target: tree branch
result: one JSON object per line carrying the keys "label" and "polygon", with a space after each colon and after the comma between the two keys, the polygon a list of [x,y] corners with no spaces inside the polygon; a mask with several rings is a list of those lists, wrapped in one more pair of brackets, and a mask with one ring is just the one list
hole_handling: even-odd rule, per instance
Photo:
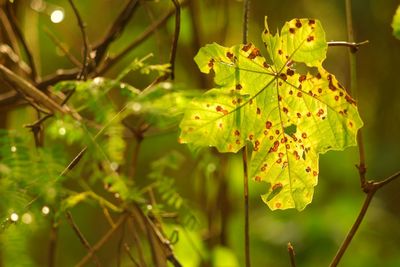
{"label": "tree branch", "polygon": [[172,0],[173,3],[175,8],[175,27],[173,41],[171,49],[170,58],[170,66],[171,72],[170,74],[171,80],[174,80],[175,61],[177,48],[179,38],[180,28],[181,8],[178,0]]}
{"label": "tree branch", "polygon": [[290,242],[289,242],[287,247],[290,259],[291,265],[291,267],[296,267],[295,257],[295,253],[294,248]]}
{"label": "tree branch", "polygon": [[369,43],[369,40],[365,40],[365,41],[357,43],[353,42],[339,41],[333,41],[327,42],[328,44],[328,46],[343,46],[351,48],[351,51],[355,51],[353,53],[357,51],[358,51],[359,47],[361,46]]}
{"label": "tree branch", "polygon": [[15,15],[12,7],[12,3],[8,1],[6,1],[6,13],[11,23],[12,28],[16,36],[17,36],[21,43],[26,53],[27,59],[32,72],[31,73],[31,77],[33,81],[36,81],[38,77],[36,68],[32,53],[29,47],[28,46],[26,41],[20,28],[19,24]]}
{"label": "tree branch", "polygon": [[67,210],[66,215],[67,221],[73,229],[76,234],[81,242],[88,251],[94,255],[93,258],[93,260],[96,265],[96,266],[100,266],[100,263],[98,258],[96,254],[95,256],[93,249],[82,233],[79,228],[74,221],[72,217],[72,214],[68,211]]}
{"label": "tree branch", "polygon": [[81,17],[78,10],[75,5],[73,1],[74,0],[68,0],[73,10],[75,15],[81,32],[83,43],[83,52],[82,67],[81,71],[78,76],[78,79],[86,80],[87,79],[88,71],[88,60],[90,60],[90,51],[88,38],[86,32],[86,26]]}
{"label": "tree branch", "polygon": [[120,36],[124,29],[127,24],[136,10],[138,6],[138,0],[130,0],[124,8],[108,31],[108,32],[104,39],[97,45],[93,49],[96,53],[94,60],[97,66],[101,62],[110,44],[114,41]]}

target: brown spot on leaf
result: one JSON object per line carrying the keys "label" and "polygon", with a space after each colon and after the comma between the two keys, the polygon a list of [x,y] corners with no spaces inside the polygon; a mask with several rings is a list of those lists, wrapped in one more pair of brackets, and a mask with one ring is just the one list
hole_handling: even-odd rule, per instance
{"label": "brown spot on leaf", "polygon": [[278,129],[274,132],[278,135],[279,135],[280,131]]}
{"label": "brown spot on leaf", "polygon": [[317,79],[321,79],[321,74],[319,73],[317,73],[316,76]]}
{"label": "brown spot on leaf", "polygon": [[301,118],[301,113],[298,113],[296,114],[298,118]]}
{"label": "brown spot on leaf", "polygon": [[313,171],[313,176],[317,176],[318,175],[317,171]]}
{"label": "brown spot on leaf", "polygon": [[228,59],[233,60],[234,55],[232,54],[234,53],[228,52],[227,51],[226,55]]}
{"label": "brown spot on leaf", "polygon": [[302,134],[302,138],[304,139],[307,138],[307,135],[304,131]]}
{"label": "brown spot on leaf", "polygon": [[270,137],[269,135],[269,140],[271,140],[271,142],[274,138],[275,137],[271,135]]}
{"label": "brown spot on leaf", "polygon": [[249,136],[249,140],[253,140],[254,136],[255,135],[251,134]]}
{"label": "brown spot on leaf", "polygon": [[208,67],[213,68],[215,60],[212,58],[208,63]]}
{"label": "brown spot on leaf", "polygon": [[280,158],[276,160],[276,163],[280,164],[282,161],[282,159]]}
{"label": "brown spot on leaf", "polygon": [[306,172],[310,172],[311,171],[311,167],[307,166],[306,171]]}
{"label": "brown spot on leaf", "polygon": [[294,75],[295,71],[294,73],[294,70],[290,69],[287,69],[286,74],[290,76]]}
{"label": "brown spot on leaf", "polygon": [[297,151],[293,151],[295,152],[293,153],[296,160],[299,160],[300,158],[299,153]]}
{"label": "brown spot on leaf", "polygon": [[351,127],[353,127],[353,124],[350,120],[349,125]]}
{"label": "brown spot on leaf", "polygon": [[281,139],[281,143],[286,143],[288,139],[287,138],[286,136]]}
{"label": "brown spot on leaf", "polygon": [[281,101],[282,99],[281,95],[278,95],[278,101]]}
{"label": "brown spot on leaf", "polygon": [[339,100],[339,96],[336,95],[334,98],[337,102]]}
{"label": "brown spot on leaf", "polygon": [[346,95],[345,98],[348,103],[352,104],[356,104],[356,102],[348,95]]}
{"label": "brown spot on leaf", "polygon": [[307,42],[310,42],[314,40],[314,36],[311,36],[311,35],[307,37]]}
{"label": "brown spot on leaf", "polygon": [[256,57],[261,55],[260,52],[261,51],[257,48],[253,48],[253,49],[249,55],[248,57],[249,59],[253,59],[256,58]]}
{"label": "brown spot on leaf", "polygon": [[219,128],[222,128],[223,126],[222,122],[221,124],[220,122],[218,125]]}
{"label": "brown spot on leaf", "polygon": [[293,91],[291,89],[289,92],[290,95],[293,95]]}
{"label": "brown spot on leaf", "polygon": [[261,182],[261,177],[260,176],[256,176],[255,179],[255,181],[260,182]]}
{"label": "brown spot on leaf", "polygon": [[282,110],[284,111],[282,112],[288,113],[288,109],[285,107],[284,106]]}
{"label": "brown spot on leaf", "polygon": [[290,145],[288,144],[285,145],[286,149],[290,149]]}
{"label": "brown spot on leaf", "polygon": [[258,147],[260,144],[259,140],[256,140],[255,142],[255,146]]}
{"label": "brown spot on leaf", "polygon": [[283,52],[280,48],[278,51],[279,56],[280,55],[284,54],[283,53]]}
{"label": "brown spot on leaf", "polygon": [[233,106],[234,105],[238,104],[237,103],[237,102],[234,98],[232,101]]}
{"label": "brown spot on leaf", "polygon": [[200,118],[200,117],[196,115],[194,118],[196,119],[194,120],[199,120]]}
{"label": "brown spot on leaf", "polygon": [[277,202],[276,204],[275,202],[275,207],[278,209],[283,205],[279,202]]}
{"label": "brown spot on leaf", "polygon": [[298,92],[297,95],[298,97],[302,97],[302,92]]}
{"label": "brown spot on leaf", "polygon": [[311,117],[311,112],[309,112],[305,115],[307,115],[307,117]]}
{"label": "brown spot on leaf", "polygon": [[249,44],[244,45],[242,49],[242,51],[246,52],[251,48],[252,44],[251,43],[247,43]]}
{"label": "brown spot on leaf", "polygon": [[267,128],[265,129],[270,129],[272,127],[272,123],[269,121],[267,121],[265,127]]}
{"label": "brown spot on leaf", "polygon": [[302,23],[301,22],[299,19],[296,19],[296,24],[295,24],[297,28],[301,28],[302,27]]}
{"label": "brown spot on leaf", "polygon": [[306,75],[301,75],[299,78],[299,82],[304,82],[302,81],[306,80]]}
{"label": "brown spot on leaf", "polygon": [[277,155],[281,158],[284,156],[284,153],[281,152]]}
{"label": "brown spot on leaf", "polygon": [[241,90],[242,89],[242,85],[241,84],[237,84],[235,87],[236,90]]}
{"label": "brown spot on leaf", "polygon": [[285,81],[287,80],[287,78],[286,74],[282,73],[281,72],[280,77],[281,79]]}
{"label": "brown spot on leaf", "polygon": [[308,24],[311,26],[315,24],[315,20],[313,19],[309,19]]}
{"label": "brown spot on leaf", "polygon": [[321,94],[323,90],[321,89],[323,88],[318,88],[318,93],[320,93]]}
{"label": "brown spot on leaf", "polygon": [[259,115],[261,114],[261,109],[257,107],[256,113]]}
{"label": "brown spot on leaf", "polygon": [[295,28],[289,28],[289,32],[292,34],[296,33],[295,32]]}
{"label": "brown spot on leaf", "polygon": [[240,140],[236,140],[235,143],[239,145],[240,144]]}
{"label": "brown spot on leaf", "polygon": [[265,68],[269,68],[271,66],[266,62],[264,62],[263,65]]}
{"label": "brown spot on leaf", "polygon": [[239,130],[235,130],[234,135],[236,136],[240,136],[240,134]]}

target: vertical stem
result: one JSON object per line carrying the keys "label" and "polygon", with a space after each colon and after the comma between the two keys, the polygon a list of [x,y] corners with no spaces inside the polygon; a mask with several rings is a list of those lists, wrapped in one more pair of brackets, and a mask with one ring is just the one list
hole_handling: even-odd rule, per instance
{"label": "vertical stem", "polygon": [[[357,48],[351,47],[349,50],[350,77],[351,82],[350,87],[350,91],[353,97],[358,100],[357,72],[356,57]],[[365,177],[366,171],[365,156],[365,152],[362,133],[360,129],[357,134],[357,139],[359,151],[359,162],[358,167],[361,187],[364,187],[366,183],[366,179]],[[347,30],[348,42],[354,42],[354,33],[352,19],[352,13],[351,0],[345,0],[346,8],[346,14]]]}
{"label": "vertical stem", "polygon": [[330,267],[336,267],[350,244],[360,225],[363,220],[372,199],[377,189],[378,188],[375,188],[368,192],[368,193],[362,207],[358,216],[355,222],[346,237],[341,246],[330,265]]}
{"label": "vertical stem", "polygon": [[[248,188],[248,162],[247,158],[248,150],[247,145],[245,145],[242,152],[243,159],[244,193],[244,228],[245,250],[245,267],[251,267],[250,255],[249,232],[249,211]],[[243,38],[242,40],[243,44],[247,44],[248,24],[248,19],[250,0],[244,0],[243,5]]]}
{"label": "vertical stem", "polygon": [[48,257],[48,267],[54,267],[55,265],[56,253],[57,243],[58,231],[58,227],[54,219],[55,218],[52,218],[51,223],[50,235],[50,239]]}
{"label": "vertical stem", "polygon": [[248,183],[247,154],[247,146],[245,146],[243,150],[242,157],[243,155],[243,162],[244,182],[244,214],[245,212],[244,220],[245,226],[244,224],[245,245],[245,259],[246,267],[250,267],[251,266],[250,261],[250,254],[249,233],[249,211],[248,190]]}

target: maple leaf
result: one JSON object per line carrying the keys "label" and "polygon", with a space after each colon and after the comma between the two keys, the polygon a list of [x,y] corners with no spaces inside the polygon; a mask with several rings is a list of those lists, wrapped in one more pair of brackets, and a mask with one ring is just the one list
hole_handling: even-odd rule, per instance
{"label": "maple leaf", "polygon": [[[348,146],[356,145],[356,134],[362,123],[354,101],[338,82],[336,78],[321,66],[326,56],[327,46],[323,29],[318,19],[294,19],[285,23],[280,33],[270,34],[266,18],[262,38],[266,47],[270,61],[267,61],[253,44],[237,45],[229,48],[213,43],[201,48],[194,59],[203,73],[214,72],[215,88],[192,100],[187,109],[180,125],[181,129],[180,142],[189,144],[193,147],[214,146],[221,152],[237,152],[248,143],[252,150],[249,166],[249,175],[256,181],[263,181],[267,183],[267,193],[261,197],[271,210],[279,209],[296,208],[300,211],[311,202],[319,171],[318,166],[319,154],[331,150],[341,150]],[[295,68],[305,64],[307,71],[302,73]]]}

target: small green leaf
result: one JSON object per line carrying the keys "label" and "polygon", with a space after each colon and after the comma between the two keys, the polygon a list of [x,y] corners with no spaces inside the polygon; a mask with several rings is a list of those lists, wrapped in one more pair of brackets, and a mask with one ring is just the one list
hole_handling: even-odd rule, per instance
{"label": "small green leaf", "polygon": [[393,31],[393,35],[398,39],[400,39],[400,5],[399,5],[393,18],[392,25]]}
{"label": "small green leaf", "polygon": [[[196,98],[189,104],[180,125],[181,129],[180,142],[189,144],[195,148],[214,146],[221,152],[237,152],[248,143],[253,149],[249,166],[249,174],[255,181],[264,181],[268,184],[266,193],[262,198],[272,210],[294,208],[301,210],[311,202],[318,175],[318,155],[332,149],[341,150],[348,146],[356,145],[356,133],[362,125],[355,103],[339,83],[336,78],[321,66],[326,56],[327,46],[324,32],[319,21],[312,19],[293,19],[285,24],[280,33],[271,34],[267,25],[261,36],[267,48],[270,61],[261,56],[261,51],[252,44],[238,45],[228,48],[214,43],[201,48],[195,59],[201,71],[205,73],[214,72],[217,87]],[[308,72],[300,73],[295,69],[298,63],[308,65]]]}

